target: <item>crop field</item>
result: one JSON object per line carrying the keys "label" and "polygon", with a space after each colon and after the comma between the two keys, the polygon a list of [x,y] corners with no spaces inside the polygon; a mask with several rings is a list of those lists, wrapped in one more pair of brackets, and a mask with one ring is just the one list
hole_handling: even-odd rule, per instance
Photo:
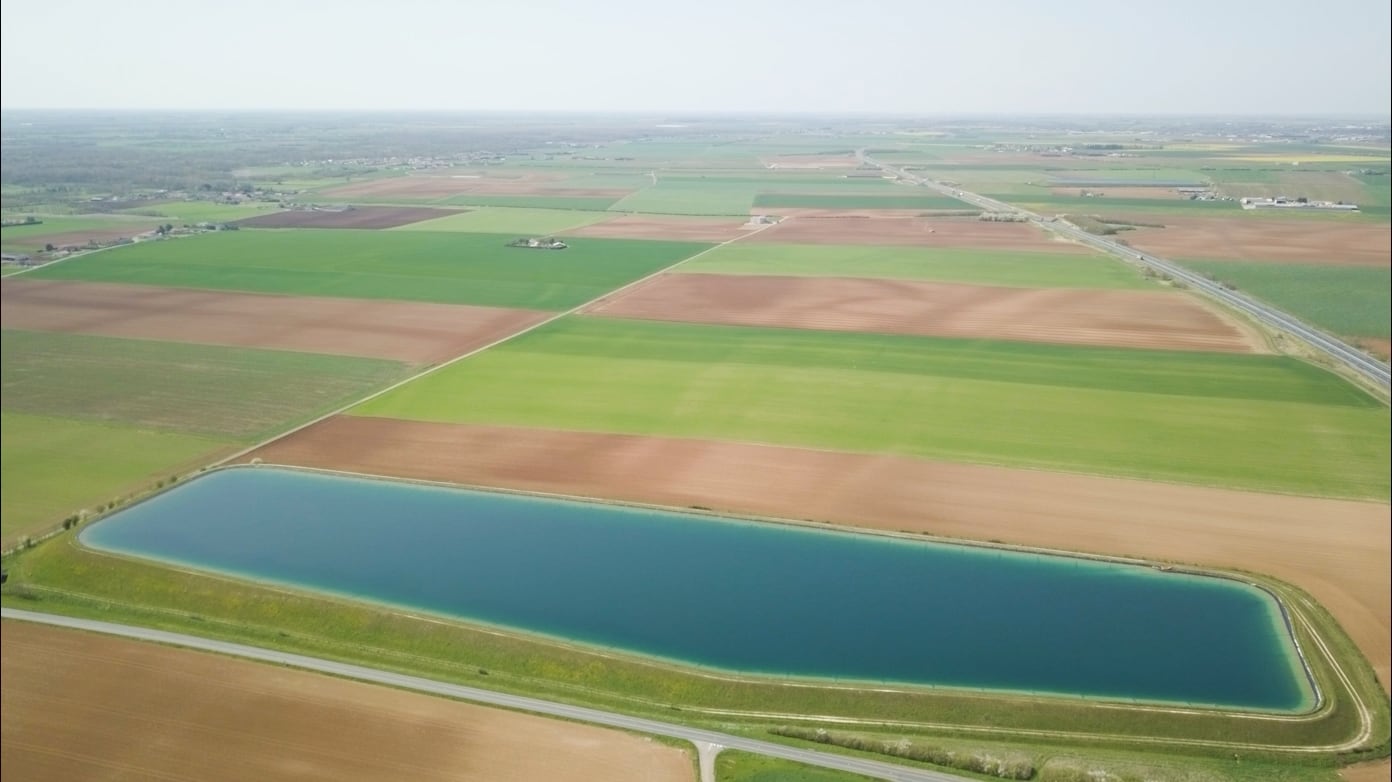
{"label": "crop field", "polygon": [[0,366],[3,370],[4,410],[11,412],[110,423],[217,438],[248,440],[338,406],[405,374],[405,366],[395,362],[314,354],[11,330],[0,331]]}
{"label": "crop field", "polygon": [[237,221],[277,212],[281,209],[275,204],[256,202],[233,204],[224,204],[205,201],[169,201],[122,210],[123,214],[137,215],[154,217],[178,225],[190,225],[202,222],[220,223]]}
{"label": "crop field", "polygon": [[0,446],[0,540],[9,545],[18,536],[52,524],[83,507],[91,510],[133,486],[147,484],[191,468],[233,445],[231,438],[209,437],[107,422],[96,422],[11,412],[8,390],[0,420],[4,433]]}
{"label": "crop field", "polygon": [[643,188],[608,207],[615,211],[639,212],[661,214],[719,215],[747,215],[752,207],[760,185],[755,182],[721,178],[703,179],[678,178],[668,176],[659,178],[657,184]]}
{"label": "crop field", "polygon": [[567,195],[562,191],[553,191],[551,195],[484,195],[471,194],[450,197],[433,203],[463,206],[477,206],[528,209],[573,210],[579,212],[607,210],[619,201],[620,196]]}
{"label": "crop field", "polygon": [[1312,215],[1308,217],[1258,212],[1241,212],[1233,217],[1169,217],[1162,220],[1164,228],[1140,227],[1128,231],[1121,237],[1127,244],[1167,258],[1200,258],[1208,260],[1230,260],[1377,267],[1386,268],[1392,264],[1392,235],[1385,224],[1363,221],[1352,215]]}
{"label": "crop field", "polygon": [[567,210],[499,207],[490,207],[467,211],[399,226],[394,230],[409,231],[420,231],[459,232],[530,235],[547,235],[567,232],[613,217],[612,213],[601,211],[588,212]]}
{"label": "crop field", "polygon": [[[249,661],[7,620],[4,624],[4,756],[6,772],[28,779],[80,779],[111,778],[233,780],[257,779],[416,780],[427,782],[462,779],[648,782],[690,782],[692,775],[690,752],[623,732],[458,702]],[[159,741],[131,741],[131,728],[159,730]]]}
{"label": "crop field", "polygon": [[841,213],[798,215],[783,220],[750,238],[749,242],[787,244],[867,245],[876,246],[954,248],[997,250],[1024,250],[1088,255],[1090,251],[1077,244],[1053,238],[1038,227],[1027,223],[990,222],[969,218],[895,216],[884,216],[852,212]]}
{"label": "crop field", "polygon": [[455,214],[459,211],[426,207],[405,207],[367,206],[340,210],[290,210],[255,216],[239,221],[240,227],[263,228],[386,229]]}
{"label": "crop field", "polygon": [[1315,325],[1341,335],[1388,339],[1392,311],[1392,267],[1338,266],[1288,263],[1276,264],[1259,262],[1203,261],[1185,260],[1186,266],[1232,284],[1239,289],[1275,305]]}
{"label": "crop field", "polygon": [[915,279],[1022,287],[1057,287],[1122,289],[1154,289],[1154,284],[1126,265],[1104,255],[1069,255],[1028,251],[998,251],[981,249],[830,245],[784,245],[737,243],[714,249],[680,268],[683,273],[739,274]]}
{"label": "crop field", "polygon": [[123,247],[37,270],[32,277],[303,295],[402,300],[552,310],[576,306],[622,284],[672,264],[701,250],[707,245],[675,242],[575,239],[565,251],[531,250],[506,247],[517,236],[452,232],[368,232],[328,229],[297,231],[236,231]]}
{"label": "crop field", "polygon": [[41,250],[49,243],[59,247],[86,244],[89,240],[106,241],[135,236],[154,229],[160,221],[151,218],[81,217],[43,217],[40,224],[8,226],[0,230],[0,244],[6,251],[31,252]]}
{"label": "crop field", "polygon": [[571,236],[612,238],[722,242],[738,238],[753,229],[746,220],[738,217],[716,217],[626,214],[612,217],[603,221],[572,231]]}
{"label": "crop field", "polygon": [[1389,410],[1327,372],[1285,357],[1216,355],[582,318],[569,317],[354,408],[355,415],[748,441],[1129,476],[1215,485],[1387,500],[1389,493]]}
{"label": "crop field", "polygon": [[8,281],[0,289],[5,328],[345,355],[426,364],[447,360],[545,319],[549,314],[540,311],[401,301],[271,295],[62,280],[21,279]]}
{"label": "crop field", "polygon": [[943,196],[908,193],[876,195],[862,195],[853,193],[839,194],[761,193],[754,199],[753,207],[757,209],[797,208],[904,209],[949,210],[974,209],[969,204]]}
{"label": "crop field", "polygon": [[850,277],[796,277],[756,275],[661,274],[581,310],[589,314],[646,320],[1002,340],[1157,349],[1257,353],[1269,352],[1264,339],[1241,321],[1231,318],[1191,297],[1158,287],[1150,291],[1010,287]]}

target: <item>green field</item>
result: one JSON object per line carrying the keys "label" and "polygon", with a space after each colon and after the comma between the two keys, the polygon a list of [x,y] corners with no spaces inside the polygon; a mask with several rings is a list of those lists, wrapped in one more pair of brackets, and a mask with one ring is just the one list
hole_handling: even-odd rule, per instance
{"label": "green field", "polygon": [[405,231],[433,231],[532,235],[555,234],[613,218],[613,212],[488,207],[439,218],[431,219],[396,227],[388,230]]}
{"label": "green field", "polygon": [[683,178],[661,175],[657,184],[646,187],[618,201],[609,208],[615,211],[640,212],[660,214],[722,215],[748,215],[760,185],[751,180],[716,178]]}
{"label": "green field", "polygon": [[202,222],[220,223],[246,219],[283,210],[274,204],[268,203],[223,204],[201,201],[173,201],[123,210],[123,214],[150,216],[171,222],[176,225],[195,224]]}
{"label": "green field", "polygon": [[574,239],[564,251],[525,250],[505,246],[516,234],[474,234],[457,232],[318,230],[226,231],[168,241],[137,244],[78,258],[34,272],[36,277],[319,296],[424,301],[549,310],[565,310],[691,255],[708,246],[692,243],[603,239]]}
{"label": "green field", "polygon": [[879,195],[867,195],[849,192],[842,194],[761,193],[754,200],[753,207],[758,208],[884,209],[967,210],[976,210],[971,205],[948,197],[936,195],[919,195],[910,193]]}
{"label": "green field", "polygon": [[737,243],[720,247],[681,267],[683,272],[801,276],[836,276],[939,281],[1022,287],[1057,287],[1134,289],[1155,289],[1154,284],[1126,265],[1103,255],[1077,255],[1016,251],[825,245],[792,245]]}
{"label": "green field", "polygon": [[[74,419],[224,439],[250,441],[331,410],[407,374],[407,366],[395,362],[304,353],[11,330],[0,331],[0,373],[4,386],[3,409],[7,412]],[[15,434],[6,430],[5,440],[12,443]]]}
{"label": "green field", "polygon": [[712,326],[577,317],[559,321],[357,407],[354,414],[449,422],[468,422],[758,442],[1075,471],[1243,488],[1387,500],[1389,494],[1389,410],[1327,371],[1287,357],[1087,348],[1035,344]]}
{"label": "green field", "polygon": [[[113,424],[29,415],[5,411],[0,416],[4,435],[0,445],[0,538],[9,542],[14,536],[42,529],[83,508],[92,509],[118,495],[177,472],[232,444],[227,440]],[[8,378],[5,405],[9,405]]]}
{"label": "green field", "polygon": [[1184,265],[1215,278],[1274,305],[1314,325],[1344,336],[1386,338],[1390,336],[1389,322],[1392,318],[1392,270],[1387,267],[1370,267],[1229,261],[1203,261],[1185,260]]}
{"label": "green field", "polygon": [[[440,199],[429,200],[425,202],[438,205],[481,206],[562,210],[601,211],[608,209],[619,199],[611,197],[567,196],[559,190],[556,195],[515,196],[511,195],[483,195],[467,194]],[[371,198],[370,202],[405,201],[407,199],[383,199]]]}
{"label": "green field", "polygon": [[785,760],[733,750],[723,750],[717,758],[715,778],[721,782],[871,782],[872,778],[846,772],[820,768]]}
{"label": "green field", "polygon": [[51,237],[66,233],[97,230],[126,229],[131,237],[157,227],[159,221],[154,218],[91,216],[58,217],[44,216],[39,224],[15,225],[7,226],[0,230],[0,245],[7,251],[32,252],[42,250]]}

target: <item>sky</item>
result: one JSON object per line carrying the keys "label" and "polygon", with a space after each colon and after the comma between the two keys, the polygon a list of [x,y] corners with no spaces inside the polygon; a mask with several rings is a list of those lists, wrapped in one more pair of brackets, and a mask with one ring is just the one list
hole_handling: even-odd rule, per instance
{"label": "sky", "polygon": [[10,0],[0,5],[0,108],[495,110],[499,111],[961,114],[1156,114],[1367,115],[1384,118],[1392,111],[1388,0],[1167,0],[1157,3],[1086,0],[499,0]]}

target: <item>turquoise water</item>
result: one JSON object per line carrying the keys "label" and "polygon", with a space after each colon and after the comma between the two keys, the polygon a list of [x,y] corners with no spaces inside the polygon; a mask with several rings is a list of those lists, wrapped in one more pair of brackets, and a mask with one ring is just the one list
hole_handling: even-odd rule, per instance
{"label": "turquoise water", "polygon": [[265,468],[213,472],[94,524],[81,534],[89,546],[259,580],[325,591],[642,654],[739,672],[1228,705],[1261,709],[1298,709],[1313,701],[1273,598],[1248,585],[1127,565],[604,505]]}

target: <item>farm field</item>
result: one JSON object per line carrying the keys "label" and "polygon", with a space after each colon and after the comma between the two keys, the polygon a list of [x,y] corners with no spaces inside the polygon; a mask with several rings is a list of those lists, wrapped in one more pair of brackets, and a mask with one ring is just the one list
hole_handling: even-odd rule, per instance
{"label": "farm field", "polygon": [[1023,250],[1001,251],[960,248],[934,248],[863,245],[756,245],[742,242],[714,249],[680,268],[682,273],[739,274],[821,277],[849,277],[939,281],[1022,287],[1053,287],[1154,290],[1156,286],[1132,268],[1102,255],[1070,255]]}
{"label": "farm field", "polygon": [[[353,414],[427,421],[495,424],[769,443],[1097,473],[1245,488],[1387,500],[1389,489],[1388,409],[1334,376],[1294,359],[1271,356],[1241,356],[681,324],[572,316],[354,408]],[[556,386],[567,389],[562,399],[550,393]]]}
{"label": "farm field", "polygon": [[321,228],[354,229],[382,229],[396,227],[426,220],[458,214],[460,210],[417,207],[366,206],[340,210],[288,210],[249,218],[238,221],[240,227],[257,228]]}
{"label": "farm field", "polygon": [[375,232],[326,230],[221,232],[196,237],[124,247],[50,266],[32,273],[33,278],[109,282],[282,294],[416,301],[549,310],[564,310],[692,255],[706,246],[694,243],[577,238],[566,251],[525,250],[505,246],[517,236],[452,232]]}
{"label": "farm field", "polygon": [[5,328],[321,353],[386,359],[416,364],[436,363],[457,356],[545,319],[549,313],[526,310],[410,302],[237,293],[124,284],[22,279],[6,281],[0,289]]}
{"label": "farm field", "polygon": [[41,250],[49,243],[57,247],[86,244],[90,241],[100,242],[132,237],[155,229],[159,223],[157,219],[96,216],[79,216],[75,217],[43,217],[41,224],[10,226],[0,229],[0,244],[6,252],[33,252]]}
{"label": "farm field", "polygon": [[721,242],[737,238],[753,229],[746,220],[735,218],[719,218],[692,216],[664,216],[633,214],[615,217],[591,224],[570,232],[572,236],[584,237]]}
{"label": "farm field", "polygon": [[234,441],[228,437],[195,435],[108,422],[96,422],[10,412],[7,398],[0,419],[4,434],[0,447],[0,540],[7,546],[14,543],[20,535],[37,531],[82,508],[92,510],[133,486],[151,483],[196,467],[219,452],[229,451]]}
{"label": "farm field", "polygon": [[1264,339],[1255,329],[1196,299],[1170,290],[1124,291],[1057,288],[1042,289],[847,277],[795,277],[758,275],[662,274],[586,308],[585,313],[611,317],[697,323],[970,338],[1021,340],[1031,342],[1247,353],[1267,352]]}
{"label": "farm field", "polygon": [[215,203],[207,201],[170,201],[161,203],[148,204],[120,211],[124,214],[147,216],[158,218],[176,225],[191,225],[203,222],[219,223],[232,222],[278,212],[281,208],[274,203],[254,202],[234,204]]}
{"label": "farm field", "polygon": [[776,209],[784,207],[836,209],[901,209],[954,210],[973,209],[969,204],[945,196],[920,194],[914,191],[880,194],[858,194],[853,191],[844,194],[828,193],[762,193],[756,196],[752,206],[756,209]]}
{"label": "farm field", "polygon": [[1317,265],[1313,264],[1183,260],[1186,266],[1234,285],[1241,290],[1266,301],[1310,323],[1340,335],[1386,341],[1389,337],[1389,322],[1392,318],[1392,267]]}
{"label": "farm field", "polygon": [[1389,679],[1389,591],[1381,588],[1392,573],[1392,552],[1385,532],[1387,504],[1295,497],[1110,477],[952,463],[887,454],[864,454],[705,439],[644,436],[496,425],[438,423],[349,415],[331,418],[245,456],[275,463],[576,496],[594,496],[674,507],[703,507],[726,513],[822,521],[858,527],[1140,557],[1267,573],[1303,586],[1330,608],[1375,666],[1385,687]]}
{"label": "farm field", "polygon": [[1026,223],[985,222],[970,218],[873,217],[857,215],[837,216],[798,216],[781,221],[748,240],[778,244],[855,245],[1013,250],[1085,254],[1090,252],[1078,245],[1052,238],[1041,229]]}
{"label": "farm field", "polygon": [[1303,217],[1261,216],[1240,215],[1232,218],[1165,218],[1165,228],[1140,227],[1126,232],[1122,237],[1131,246],[1168,258],[1202,258],[1212,260],[1243,260],[1276,263],[1303,263],[1379,267],[1392,266],[1392,238],[1386,224],[1346,221],[1340,215]]}
{"label": "farm field", "polygon": [[728,178],[696,179],[665,176],[659,178],[657,182],[641,189],[612,204],[609,208],[616,211],[682,215],[747,215],[761,186],[756,181]]}
{"label": "farm field", "polygon": [[[294,778],[334,780],[435,780],[482,779],[528,782],[615,780],[687,782],[693,778],[690,752],[627,733],[495,709],[215,655],[11,621],[4,622],[4,762],[6,770],[23,778],[76,779],[115,773],[143,778],[226,780]],[[138,740],[158,731],[159,742]]]}
{"label": "farm field", "polygon": [[[612,214],[601,211],[588,212],[567,210],[491,207],[471,210],[399,226],[395,230],[408,231],[454,231],[501,234],[510,233],[534,235],[565,233],[583,237],[582,227],[611,218]],[[676,236],[663,238],[686,239]]]}
{"label": "farm field", "polygon": [[249,441],[334,408],[406,374],[406,366],[396,362],[292,352],[176,343],[6,329],[0,333],[0,358],[4,387],[3,408],[7,412],[109,423],[216,438]]}

